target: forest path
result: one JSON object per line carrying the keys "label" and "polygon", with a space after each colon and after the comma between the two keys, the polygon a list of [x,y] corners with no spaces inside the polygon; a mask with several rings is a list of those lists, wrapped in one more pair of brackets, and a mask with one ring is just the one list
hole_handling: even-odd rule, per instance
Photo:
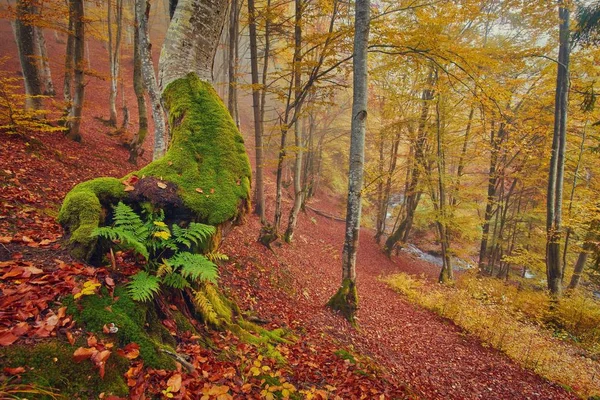
{"label": "forest path", "polygon": [[[295,282],[291,303],[286,303],[259,283],[252,296],[261,300],[252,307],[267,319],[280,319],[279,323],[293,325],[297,322],[308,329],[332,338],[341,346],[347,346],[372,357],[375,362],[385,369],[396,383],[407,383],[415,397],[430,399],[563,399],[578,398],[560,387],[519,366],[498,351],[483,346],[477,338],[465,333],[450,321],[410,303],[382,282],[381,277],[401,271],[436,278],[439,272],[439,267],[406,255],[389,259],[382,253],[370,230],[362,229],[357,262],[357,283],[359,295],[358,330],[354,329],[340,317],[323,306],[341,283],[341,252],[345,224],[310,212],[301,215],[298,229],[293,244],[274,247],[273,253],[255,241],[260,224],[253,215],[244,226],[236,228],[226,239],[224,252],[238,254],[240,243],[246,244],[243,257],[234,259],[256,265],[271,265],[271,274],[288,270]],[[329,208],[332,204],[320,204]]]}

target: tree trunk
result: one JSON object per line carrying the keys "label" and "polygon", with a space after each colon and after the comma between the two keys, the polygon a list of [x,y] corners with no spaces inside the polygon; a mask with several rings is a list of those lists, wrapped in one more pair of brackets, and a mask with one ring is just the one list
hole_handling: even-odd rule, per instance
{"label": "tree trunk", "polygon": [[548,183],[547,204],[547,215],[546,226],[547,232],[546,263],[548,287],[552,295],[557,297],[561,295],[564,270],[560,253],[560,242],[562,235],[562,209],[566,139],[566,130],[568,103],[570,50],[569,27],[570,10],[561,0],[559,10],[560,28],[559,51],[555,103],[555,117],[551,159]]}
{"label": "tree trunk", "polygon": [[69,108],[72,100],[72,88],[74,61],[74,45],[75,41],[74,26],[74,20],[72,15],[70,11],[69,15],[68,32],[66,49],[65,58],[65,68],[63,86],[63,97]]}
{"label": "tree trunk", "polygon": [[52,78],[47,51],[47,47],[42,27],[34,27],[36,38],[36,44],[37,56],[40,61],[40,76],[42,84],[43,90],[43,94],[49,96],[53,96],[56,94],[53,83]]}
{"label": "tree trunk", "polygon": [[581,252],[579,253],[578,258],[575,265],[573,274],[570,281],[568,288],[573,290],[577,288],[578,286],[588,258],[590,252],[593,248],[591,241],[586,241]]}
{"label": "tree trunk", "polygon": [[252,88],[252,104],[254,115],[255,153],[256,163],[255,186],[255,213],[259,216],[261,223],[265,223],[264,180],[263,173],[264,164],[263,155],[263,138],[261,114],[260,112],[261,108],[260,93],[258,87],[259,82],[258,73],[257,39],[256,26],[256,12],[254,6],[254,0],[248,0],[249,35],[250,45],[250,53]]}
{"label": "tree trunk", "polygon": [[238,61],[237,56],[238,52],[239,20],[238,0],[232,0],[230,9],[229,32],[229,43],[228,66],[228,109],[239,129],[238,103],[237,92],[237,69]]}
{"label": "tree trunk", "polygon": [[[136,164],[138,156],[141,154],[141,149],[148,132],[148,120],[145,97],[145,91],[142,74],[142,67],[140,47],[140,40],[139,38],[140,30],[135,28],[134,35],[134,59],[133,78],[134,90],[136,95],[138,111],[138,131],[131,141],[129,148],[129,162]],[[135,25],[139,27],[138,15],[134,11],[135,19]]]}
{"label": "tree trunk", "polygon": [[328,306],[341,312],[350,322],[355,323],[355,316],[357,309],[358,296],[356,288],[356,254],[358,249],[361,212],[361,193],[363,186],[364,158],[364,147],[366,127],[368,90],[367,81],[368,76],[367,63],[367,52],[370,23],[370,0],[357,0],[355,4],[355,24],[353,62],[353,103],[352,110],[349,178],[345,238],[342,256],[342,284],[339,290],[328,302]]}
{"label": "tree trunk", "polygon": [[138,35],[142,74],[145,87],[149,94],[151,100],[152,112],[154,124],[154,137],[153,160],[157,160],[165,154],[166,148],[166,127],[165,118],[158,85],[156,79],[151,54],[151,45],[149,41],[148,30],[148,21],[150,10],[150,0],[136,0],[136,15],[139,25],[139,37]]}
{"label": "tree trunk", "polygon": [[31,18],[35,13],[35,8],[32,2],[25,0],[18,0],[16,7],[16,17],[14,30],[22,73],[24,79],[25,93],[27,97],[25,107],[31,110],[39,110],[42,106],[42,100],[38,96],[42,95],[42,85],[40,77],[40,73],[36,59],[36,29],[31,23]]}
{"label": "tree trunk", "polygon": [[72,140],[77,141],[81,141],[80,129],[84,99],[85,87],[84,77],[85,77],[84,47],[85,41],[85,34],[84,7],[83,0],[69,0],[70,17],[73,21],[73,53],[74,75],[73,83],[74,89],[74,95],[67,123],[67,137]]}
{"label": "tree trunk", "polygon": [[115,15],[116,31],[114,39],[113,36],[113,10],[112,1],[107,1],[108,46],[109,59],[110,79],[109,106],[109,124],[115,128],[117,125],[117,116],[116,103],[118,92],[118,81],[120,65],[120,48],[122,33],[123,7],[123,0],[116,0],[116,17]]}
{"label": "tree trunk", "polygon": [[289,216],[287,229],[284,235],[284,240],[289,243],[292,241],[294,232],[297,222],[298,215],[303,201],[302,174],[303,145],[302,130],[300,126],[301,119],[299,117],[301,109],[300,97],[302,89],[301,77],[302,65],[301,47],[302,45],[302,0],[295,0],[295,31],[294,40],[295,38],[294,63],[295,109],[294,114],[296,117],[296,121],[294,125],[294,141],[296,154],[294,166],[294,175],[293,179],[294,189],[294,202]]}

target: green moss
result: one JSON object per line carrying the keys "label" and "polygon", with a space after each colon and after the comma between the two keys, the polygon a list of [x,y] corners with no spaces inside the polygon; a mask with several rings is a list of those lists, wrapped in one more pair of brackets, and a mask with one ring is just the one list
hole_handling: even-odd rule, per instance
{"label": "green moss", "polygon": [[201,221],[216,225],[234,218],[238,215],[240,200],[249,200],[251,171],[243,140],[233,120],[210,83],[202,81],[194,74],[190,74],[185,78],[174,81],[163,91],[163,97],[169,113],[169,119],[172,130],[172,142],[166,156],[150,164],[138,172],[138,176],[155,176],[176,183],[185,206],[196,213]]}
{"label": "green moss", "polygon": [[81,324],[89,331],[102,335],[102,331],[105,324],[113,323],[118,327],[118,331],[115,335],[121,347],[133,342],[140,346],[140,354],[146,365],[158,369],[173,369],[175,365],[172,359],[160,351],[163,348],[174,351],[175,342],[167,330],[162,325],[158,319],[153,308],[132,300],[123,287],[119,286],[115,289],[114,300],[106,293],[99,295],[85,296],[76,301],[71,297],[65,299],[65,303],[68,307],[68,312],[74,315],[76,321]]}
{"label": "green moss", "polygon": [[93,252],[97,239],[90,236],[94,229],[101,224],[103,217],[102,202],[115,202],[125,197],[124,186],[117,178],[98,178],[93,180],[81,183],[74,187],[67,195],[58,214],[58,222],[70,233],[69,242],[74,257],[81,259],[89,259]]}
{"label": "green moss", "polygon": [[183,333],[184,332],[198,333],[197,332],[197,331],[193,325],[190,322],[180,311],[176,310],[177,311],[172,311],[172,315],[173,319],[174,320],[178,331]]}
{"label": "green moss", "polygon": [[91,237],[92,231],[104,222],[103,209],[127,197],[122,181],[133,175],[141,178],[150,176],[174,183],[177,187],[177,193],[186,208],[194,214],[196,220],[216,226],[239,216],[241,206],[249,207],[251,169],[242,138],[232,118],[210,83],[202,81],[193,73],[172,83],[162,93],[169,113],[172,139],[171,146],[164,157],[151,163],[140,170],[129,174],[121,180],[113,178],[100,178],[79,184],[67,195],[59,214],[59,221],[70,235],[69,243],[74,257],[89,260],[96,246],[96,239]]}
{"label": "green moss", "polygon": [[336,311],[338,311],[354,326],[356,325],[355,316],[358,306],[358,295],[354,281],[350,279],[344,279],[341,286],[333,297],[328,301],[327,306]]}
{"label": "green moss", "polygon": [[11,367],[25,367],[26,371],[22,376],[23,383],[28,383],[41,387],[49,387],[58,391],[62,398],[77,399],[97,398],[98,394],[103,392],[107,395],[125,396],[129,393],[127,386],[123,379],[123,375],[129,367],[129,361],[113,352],[108,359],[105,368],[105,377],[101,378],[98,371],[90,360],[86,360],[76,364],[73,360],[72,355],[78,346],[73,346],[55,339],[51,341],[40,343],[34,346],[26,345],[15,345],[0,350],[0,357],[4,366]]}
{"label": "green moss", "polygon": [[357,363],[356,359],[354,355],[348,351],[343,349],[341,349],[336,351],[333,353],[343,360],[347,360],[351,362],[352,364],[356,364]]}

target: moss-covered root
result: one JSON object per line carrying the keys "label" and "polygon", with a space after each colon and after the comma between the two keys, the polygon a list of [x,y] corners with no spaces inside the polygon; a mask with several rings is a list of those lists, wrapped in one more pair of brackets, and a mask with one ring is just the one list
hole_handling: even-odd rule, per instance
{"label": "moss-covered root", "polygon": [[[221,227],[230,221],[239,220],[249,209],[251,170],[243,139],[230,115],[210,83],[202,81],[194,73],[173,82],[162,93],[169,114],[172,140],[169,149],[164,157],[121,179],[101,178],[79,184],[67,195],[60,211],[59,222],[65,227],[73,255],[78,258],[88,260],[94,254],[96,240],[90,236],[94,228],[104,223],[104,216],[111,206],[121,201],[133,204],[151,203],[155,207],[164,209],[168,220],[193,220]],[[124,181],[131,186],[126,193]]]}
{"label": "moss-covered root", "polygon": [[355,315],[358,308],[358,296],[355,281],[350,279],[344,279],[341,286],[333,297],[328,301],[327,306],[336,311],[340,312],[352,325],[356,325]]}
{"label": "moss-covered root", "polygon": [[124,185],[117,178],[99,178],[78,184],[68,193],[63,203],[58,216],[59,223],[64,227],[67,234],[68,242],[72,255],[78,259],[89,260],[95,249],[97,239],[91,234],[103,221],[106,212],[103,208],[103,204],[115,203],[125,197]]}

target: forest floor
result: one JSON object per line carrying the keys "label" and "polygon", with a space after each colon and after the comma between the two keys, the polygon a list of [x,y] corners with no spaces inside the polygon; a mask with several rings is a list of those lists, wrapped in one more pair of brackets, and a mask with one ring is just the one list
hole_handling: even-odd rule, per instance
{"label": "forest floor", "polygon": [[[261,223],[251,214],[243,225],[236,227],[225,239],[221,251],[229,256],[230,261],[221,266],[221,284],[237,301],[242,309],[252,310],[272,328],[282,327],[292,330],[299,340],[278,348],[288,361],[280,372],[298,389],[304,388],[307,398],[312,387],[323,397],[347,399],[410,398],[437,399],[568,399],[577,397],[562,388],[517,365],[501,353],[485,346],[449,321],[408,302],[382,282],[381,277],[401,271],[436,278],[439,268],[405,254],[389,259],[384,256],[369,230],[362,229],[357,267],[359,299],[358,324],[357,330],[324,306],[340,283],[344,223],[309,212],[302,214],[292,244],[273,245],[273,252],[256,242]],[[74,262],[61,247],[62,231],[55,220],[62,198],[76,183],[98,176],[122,176],[135,167],[127,163],[127,152],[96,117],[107,117],[108,82],[91,77],[86,92],[85,120],[82,144],[65,141],[60,134],[36,134],[34,138],[2,135],[0,139],[0,321],[0,345],[32,344],[51,336],[65,337],[65,331],[53,316],[64,322],[67,317],[48,307],[54,297],[69,293],[81,286],[81,281],[67,275],[79,275],[82,279],[95,273],[85,266]],[[235,361],[225,362],[220,359],[217,350],[202,350],[204,376],[183,375],[188,388],[203,387],[192,379],[228,387],[233,398],[260,398],[261,384],[242,377],[244,371]],[[312,207],[339,216],[342,209],[334,197],[322,196],[311,203]],[[215,333],[214,340],[222,350],[237,342],[228,335]],[[93,62],[104,65],[105,49],[92,41]],[[163,390],[170,375],[154,371],[152,383]],[[36,315],[25,324],[17,324],[18,307]],[[0,46],[1,54],[16,54],[13,41],[5,40]],[[28,286],[27,302],[11,292],[22,285]],[[273,201],[273,176],[267,175],[268,203]],[[9,24],[0,25],[0,38],[12,37]],[[62,54],[60,45],[48,40],[52,54]],[[18,71],[16,60],[9,60],[3,69]],[[128,104],[135,105],[131,88],[126,85]],[[141,163],[149,162],[151,140]],[[60,77],[57,73],[56,86],[61,88]],[[19,373],[12,368],[4,373]],[[252,142],[246,148],[252,153]],[[232,373],[222,373],[231,367]]]}

